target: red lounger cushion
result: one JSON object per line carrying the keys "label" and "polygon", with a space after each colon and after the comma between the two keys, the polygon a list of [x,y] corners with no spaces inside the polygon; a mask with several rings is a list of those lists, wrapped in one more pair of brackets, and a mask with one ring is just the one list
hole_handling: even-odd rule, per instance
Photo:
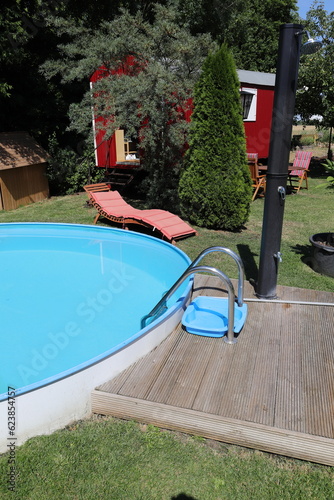
{"label": "red lounger cushion", "polygon": [[94,205],[101,214],[107,216],[128,219],[135,219],[152,227],[153,230],[157,229],[169,240],[192,234],[198,234],[195,230],[185,222],[178,216],[167,211],[158,209],[144,210],[135,209],[125,201],[117,191],[109,191],[107,192],[91,192],[89,195]]}

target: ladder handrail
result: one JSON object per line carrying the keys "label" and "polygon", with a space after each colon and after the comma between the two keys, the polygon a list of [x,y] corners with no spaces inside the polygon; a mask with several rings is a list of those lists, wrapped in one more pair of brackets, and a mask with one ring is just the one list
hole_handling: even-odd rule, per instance
{"label": "ladder handrail", "polygon": [[185,271],[169,290],[164,294],[162,298],[150,312],[142,318],[141,323],[141,328],[145,328],[147,319],[156,315],[162,308],[167,309],[166,303],[168,299],[172,294],[184,280],[184,275],[188,276],[190,274],[186,274],[188,270],[194,268],[200,261],[203,258],[209,253],[216,251],[220,251],[229,255],[235,260],[238,266],[239,275],[238,278],[238,293],[237,300],[239,308],[243,305],[244,273],[244,267],[242,261],[238,255],[231,250],[225,247],[219,246],[212,246],[214,247],[209,247],[201,252],[188,267]]}
{"label": "ladder handrail", "polygon": [[169,298],[188,276],[197,272],[203,272],[213,274],[217,276],[227,285],[228,297],[228,330],[227,337],[223,337],[226,343],[233,344],[237,341],[234,336],[234,309],[235,295],[233,285],[231,281],[222,271],[210,266],[194,266],[191,264],[170,289],[166,292],[162,298],[149,314],[143,317],[141,321],[141,328],[145,328],[147,319],[156,316],[162,308],[167,308],[166,303]]}
{"label": "ladder handrail", "polygon": [[[226,342],[231,343],[235,342],[233,329],[234,325],[234,310],[235,295],[232,283],[228,277],[222,272],[211,266],[198,266],[198,263],[208,254],[215,251],[226,253],[234,259],[238,266],[238,290],[237,303],[240,308],[243,304],[244,282],[244,267],[241,258],[234,252],[226,247],[218,246],[213,246],[203,250],[165,294],[151,311],[141,319],[141,328],[146,327],[147,320],[161,314],[161,309],[167,309],[167,301],[176,290],[188,276],[197,272],[207,272],[218,276],[227,284],[229,301],[229,319],[228,334]],[[233,294],[232,308],[230,298]],[[233,319],[232,325],[231,327],[230,317]]]}
{"label": "ladder handrail", "polygon": [[200,261],[203,258],[208,254],[215,251],[226,253],[234,259],[238,266],[238,292],[237,299],[239,308],[243,305],[244,285],[244,277],[245,273],[243,263],[240,257],[234,252],[228,248],[220,246],[212,246],[214,247],[209,247],[201,252],[193,262],[190,266],[196,266]]}

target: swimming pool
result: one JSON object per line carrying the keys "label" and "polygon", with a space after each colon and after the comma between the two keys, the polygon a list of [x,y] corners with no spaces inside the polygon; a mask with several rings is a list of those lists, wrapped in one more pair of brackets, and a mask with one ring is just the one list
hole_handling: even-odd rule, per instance
{"label": "swimming pool", "polygon": [[17,437],[21,443],[29,436],[52,431],[89,412],[89,395],[91,390],[113,376],[160,343],[179,321],[191,289],[191,280],[187,281],[170,300],[165,314],[144,329],[140,327],[141,318],[151,310],[165,292],[190,264],[189,258],[177,248],[156,238],[124,230],[92,226],[40,223],[0,224],[1,285],[0,293],[1,342],[0,361],[0,419],[6,416],[8,388],[14,388],[18,415],[25,415],[18,419]]}

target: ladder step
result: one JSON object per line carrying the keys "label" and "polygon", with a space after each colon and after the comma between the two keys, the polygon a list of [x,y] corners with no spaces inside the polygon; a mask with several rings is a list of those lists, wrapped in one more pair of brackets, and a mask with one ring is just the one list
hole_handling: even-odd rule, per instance
{"label": "ladder step", "polygon": [[[222,337],[228,332],[229,314],[229,304],[227,298],[206,296],[198,296],[190,303],[183,315],[182,322],[188,332],[196,335],[212,337]],[[247,305],[238,306],[235,302],[234,307],[234,323],[233,327],[234,333],[239,333],[243,327],[247,316]]]}

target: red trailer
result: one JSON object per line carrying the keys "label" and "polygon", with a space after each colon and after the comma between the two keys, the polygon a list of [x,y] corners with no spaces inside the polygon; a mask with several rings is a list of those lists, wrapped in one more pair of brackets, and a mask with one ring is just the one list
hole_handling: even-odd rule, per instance
{"label": "red trailer", "polygon": [[238,75],[240,82],[240,91],[243,110],[243,117],[245,130],[247,151],[249,153],[257,153],[260,160],[264,160],[268,159],[272,115],[274,96],[275,78],[275,74],[241,70],[238,70]]}
{"label": "red trailer", "polygon": [[[240,82],[240,94],[242,103],[247,149],[247,153],[257,153],[262,162],[268,158],[275,81],[275,74],[238,70],[238,75]],[[139,167],[140,162],[135,143],[125,136],[124,130],[116,130],[110,139],[104,140],[105,132],[98,126],[103,124],[103,119],[93,116],[93,126],[95,130],[95,146],[96,166],[110,169],[114,172],[130,171]],[[129,57],[125,64],[117,69],[111,71],[103,67],[94,72],[90,80],[92,90],[95,82],[111,73],[133,72],[133,60]],[[188,110],[185,114],[185,119],[190,119]]]}

